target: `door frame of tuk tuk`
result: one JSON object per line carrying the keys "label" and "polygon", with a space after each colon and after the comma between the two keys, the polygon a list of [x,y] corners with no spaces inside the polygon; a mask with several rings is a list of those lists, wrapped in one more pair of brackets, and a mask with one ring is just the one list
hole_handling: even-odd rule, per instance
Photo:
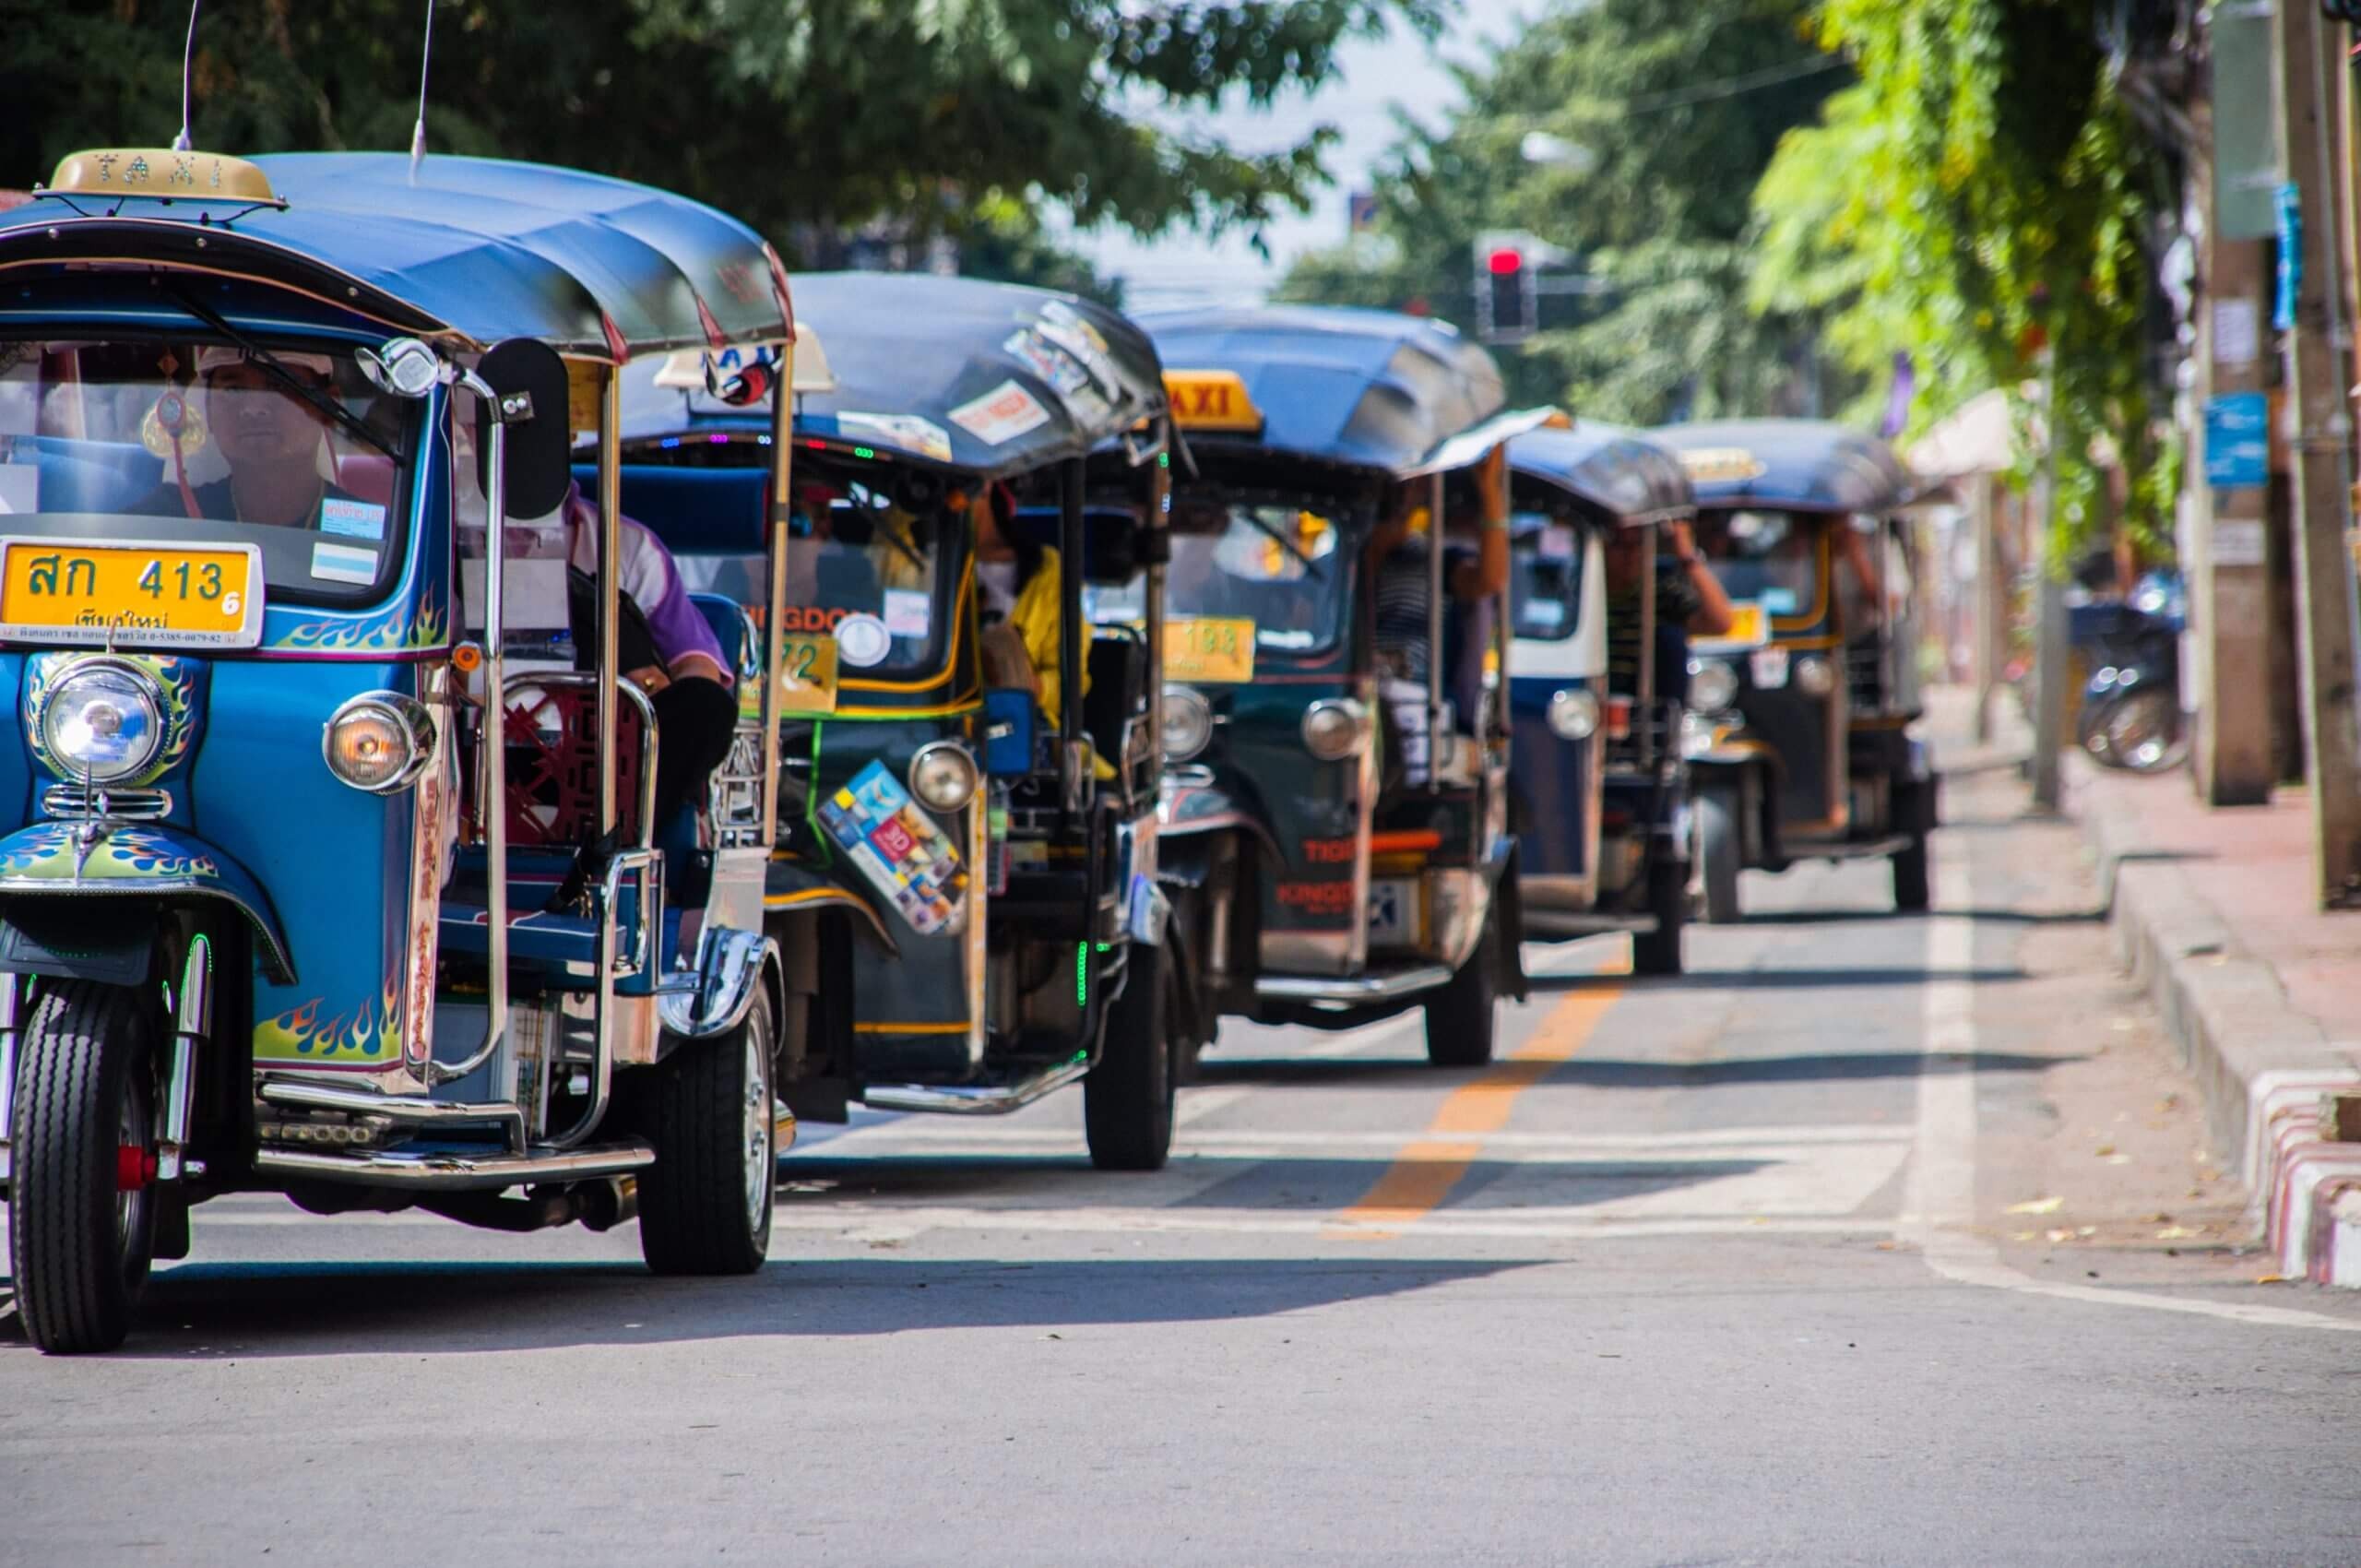
{"label": "door frame of tuk tuk", "polygon": [[[1521,906],[1528,939],[1568,938],[1614,932],[1631,933],[1638,973],[1678,973],[1689,893],[1691,826],[1679,699],[1657,695],[1655,572],[1643,570],[1637,590],[1640,622],[1635,690],[1621,698],[1610,692],[1608,603],[1600,539],[1607,530],[1632,529],[1645,561],[1654,562],[1658,526],[1694,517],[1694,493],[1686,471],[1671,451],[1635,430],[1560,416],[1509,443],[1520,512],[1538,512],[1578,529],[1584,553],[1581,598],[1566,608],[1576,623],[1566,639],[1516,638],[1511,666],[1513,705],[1522,733],[1513,754],[1512,782],[1531,824],[1572,825],[1584,836],[1572,853],[1520,827]],[[1574,800],[1565,811],[1564,772],[1541,766],[1537,746],[1571,760]],[[1564,657],[1562,648],[1596,638],[1596,670]],[[1537,779],[1545,776],[1560,786],[1548,802],[1534,799]],[[1610,861],[1623,868],[1621,876],[1603,878]],[[1610,816],[1623,825],[1610,835],[1604,826]]]}
{"label": "door frame of tuk tuk", "polygon": [[[1371,589],[1359,557],[1380,488],[1427,481],[1430,517],[1445,518],[1447,480],[1477,469],[1512,436],[1545,422],[1549,410],[1509,411],[1497,369],[1482,349],[1431,321],[1372,311],[1285,307],[1179,313],[1143,318],[1163,358],[1197,488],[1244,497],[1293,490],[1337,497],[1340,564],[1357,612],[1334,648],[1311,657],[1306,669],[1214,693],[1231,737],[1242,733],[1240,704],[1270,705],[1268,750],[1251,779],[1232,766],[1229,783],[1193,759],[1166,768],[1163,864],[1219,1012],[1328,1028],[1347,1028],[1418,1004],[1428,1013],[1430,1060],[1441,1065],[1476,1065],[1490,1057],[1498,994],[1524,995],[1513,837],[1506,826],[1508,588],[1493,598],[1486,684],[1472,742],[1445,725],[1443,526],[1429,529],[1428,783],[1420,796],[1382,796],[1375,761],[1382,727],[1372,647],[1357,608]],[[1377,970],[1369,957],[1372,864],[1380,849],[1399,863],[1422,910],[1407,956]],[[1465,863],[1437,868],[1427,858],[1445,845],[1435,828],[1379,836],[1378,807],[1442,794],[1448,775],[1466,790]],[[1351,717],[1359,732],[1350,751],[1325,758],[1300,737],[1306,720],[1332,707]],[[1331,918],[1324,927],[1271,928],[1268,921],[1294,889],[1350,889],[1297,906]],[[1251,695],[1275,683],[1311,700]],[[1281,822],[1273,804],[1283,798],[1299,809]],[[1273,769],[1301,772],[1293,788]]]}
{"label": "door frame of tuk tuk", "polygon": [[[13,939],[99,890],[152,914],[156,940],[123,973],[163,974],[168,999],[147,1023],[150,1059],[91,1069],[150,1096],[149,1142],[127,1189],[154,1194],[139,1235],[118,1238],[123,1271],[48,1289],[18,1272],[30,1327],[47,1349],[104,1348],[121,1339],[148,1257],[185,1255],[187,1206],[230,1190],[300,1190],[318,1208],[422,1206],[505,1230],[628,1218],[640,1172],[680,1206],[692,1184],[651,1170],[671,1133],[587,1143],[611,1122],[617,1066],[730,1056],[723,1043],[681,1051],[689,1039],[734,1039],[777,960],[756,943],[700,952],[694,995],[654,995],[660,857],[643,842],[594,865],[594,914],[567,936],[595,968],[588,1081],[533,1101],[516,1091],[513,1066],[493,1096],[438,1098],[436,1087],[487,1081],[511,1043],[517,937],[505,875],[484,875],[482,989],[464,1062],[434,1054],[439,950],[450,948],[449,874],[469,831],[457,807],[469,667],[505,691],[501,616],[491,615],[481,647],[454,642],[454,390],[472,393],[485,429],[486,597],[502,593],[510,427],[553,412],[459,362],[501,343],[541,367],[582,366],[603,384],[598,419],[611,451],[616,408],[611,367],[636,353],[714,339],[792,345],[792,314],[777,259],[753,232],[714,210],[615,179],[495,160],[350,154],[235,158],[133,148],[69,156],[50,189],[0,220],[0,267],[31,279],[8,310],[28,327],[89,325],[69,302],[122,276],[192,281],[139,329],[178,338],[352,349],[381,392],[423,405],[393,598],[339,613],[266,604],[258,649],[198,648],[220,670],[269,659],[347,668],[416,687],[345,700],[334,715],[380,709],[387,742],[407,744],[409,765],[383,788],[337,779],[386,800],[386,832],[410,845],[403,887],[387,886],[385,1017],[350,1032],[358,1062],[305,1059],[318,1001],[267,1023],[299,1055],[226,1045],[265,1028],[240,960],[251,948],[264,979],[292,984],[303,943],[280,934],[270,888],[206,840],[134,828],[84,800],[65,874],[31,881],[9,852],[0,911]],[[62,1084],[19,1085],[23,1061],[58,1055],[35,1038],[85,1007],[74,988],[124,983],[108,959],[16,940],[0,962],[0,1100]],[[599,670],[579,683],[595,687],[596,822],[603,838],[620,824],[616,613],[617,512],[602,508]],[[160,838],[174,854],[130,884],[92,885],[80,871],[95,845]],[[68,1170],[46,1151],[18,1165],[7,1186],[18,1240],[73,1194],[27,1194],[34,1172]],[[704,1258],[679,1232],[713,1216],[670,1212],[662,1243],[643,1228],[651,1263],[738,1270],[761,1257]],[[477,801],[505,801],[505,749],[477,744]],[[768,1181],[756,1192],[751,1166],[732,1206],[746,1230],[768,1231]],[[485,861],[507,869],[508,812],[481,811]],[[546,1083],[561,1059],[552,1035],[532,1075]],[[547,497],[556,469],[528,461],[522,470]],[[105,655],[159,639],[117,628]],[[617,1002],[618,980],[644,975],[643,994]],[[18,1129],[0,1114],[0,1170]],[[764,1073],[751,1044],[738,1066]],[[500,1196],[529,1182],[531,1200]]]}
{"label": "door frame of tuk tuk", "polygon": [[[1924,742],[1908,732],[1918,713],[1894,705],[1857,717],[1853,709],[1845,605],[1836,588],[1834,540],[1858,517],[1883,521],[1914,503],[1917,490],[1887,444],[1839,424],[1807,420],[1751,420],[1666,426],[1652,434],[1681,453],[1696,489],[1700,514],[1752,510],[1782,513],[1814,530],[1817,601],[1809,614],[1760,609],[1730,639],[1696,646],[1693,671],[1707,659],[1725,661],[1731,698],[1701,714],[1690,761],[1703,837],[1733,840],[1703,846],[1706,919],[1736,919],[1736,865],[1779,872],[1799,859],[1888,859],[1892,864],[1898,909],[1926,907],[1927,837],[1936,824],[1938,785]],[[1800,818],[1781,807],[1800,754],[1794,741],[1772,731],[1761,712],[1740,713],[1747,699],[1789,684],[1819,714],[1815,769],[1826,781],[1813,807],[1821,815]],[[1881,662],[1892,630],[1881,615],[1877,632]],[[1863,792],[1877,809],[1866,819],[1852,807]]]}
{"label": "door frame of tuk tuk", "polygon": [[[1095,627],[1082,612],[1083,581],[1107,550],[1148,566],[1157,601],[1167,453],[1165,391],[1152,350],[1128,321],[1081,300],[1027,288],[930,276],[850,273],[799,276],[800,324],[827,365],[796,384],[792,440],[827,465],[830,487],[864,473],[940,517],[972,517],[995,487],[1049,486],[1054,500],[1061,616],[1058,714],[984,685],[971,525],[931,565],[938,608],[948,586],[950,627],[935,668],[907,679],[861,678],[787,711],[789,767],[807,795],[770,868],[767,898],[774,929],[810,929],[813,950],[852,967],[856,983],[822,994],[816,974],[790,984],[810,1024],[789,1101],[812,1119],[842,1120],[851,1100],[886,1109],[972,1114],[1008,1112],[1079,1078],[1086,1082],[1094,1154],[1106,1165],[1160,1163],[1169,1142],[1169,1109],[1134,1103],[1132,1117],[1164,1124],[1119,1129],[1110,1123],[1109,1012],[1143,1003],[1131,983],[1133,952],[1159,949],[1164,935],[1155,866],[1155,784],[1161,689],[1140,670],[1129,757],[1115,744],[1113,786],[1094,778],[1086,717],[1086,656],[1095,637],[1133,637]],[[869,796],[923,814],[958,867],[948,910],[905,906],[829,811],[859,815]],[[710,398],[637,396],[626,439],[641,452],[725,447],[748,431]],[[998,1028],[1017,1016],[1009,978],[1052,930],[1074,944],[1075,1018],[1053,1028]],[[1078,896],[1049,897],[1039,871],[1014,870],[995,892],[997,799],[1020,795],[1018,844],[1039,843],[1050,863],[1079,857],[1085,886]],[[972,784],[946,808],[919,798],[915,762],[946,746],[967,758]],[[1161,658],[1159,611],[1136,634],[1145,660]],[[1109,519],[1093,500],[1111,492],[1130,511]],[[1090,825],[1109,810],[1115,815],[1109,850]],[[960,498],[955,512],[923,493],[948,487]]]}

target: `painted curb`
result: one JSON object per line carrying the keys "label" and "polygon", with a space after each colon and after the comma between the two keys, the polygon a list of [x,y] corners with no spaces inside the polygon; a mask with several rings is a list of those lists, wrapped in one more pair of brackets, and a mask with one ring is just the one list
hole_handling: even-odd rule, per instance
{"label": "painted curb", "polygon": [[2179,867],[2138,839],[2135,822],[2105,808],[2107,782],[2088,759],[2071,752],[2064,758],[2070,811],[2097,856],[2102,900],[2126,968],[2152,998],[2203,1097],[2210,1146],[2238,1153],[2241,1175],[2257,1206],[2250,1218],[2278,1258],[2279,1273],[2361,1289],[2361,1144],[2327,1141],[2320,1136],[2322,1094],[2361,1086],[2361,1069],[2352,1046],[2329,1039],[2319,1021],[2291,1007],[2272,967],[2241,954],[2228,928]]}

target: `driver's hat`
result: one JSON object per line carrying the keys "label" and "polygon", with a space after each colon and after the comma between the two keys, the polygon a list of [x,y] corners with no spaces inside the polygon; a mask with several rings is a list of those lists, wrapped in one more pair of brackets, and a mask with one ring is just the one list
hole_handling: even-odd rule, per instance
{"label": "driver's hat", "polygon": [[[208,345],[200,349],[196,363],[196,374],[202,379],[217,369],[246,362],[249,357],[244,350],[231,345]],[[286,367],[310,370],[331,383],[335,375],[334,361],[326,354],[274,350],[271,357]]]}

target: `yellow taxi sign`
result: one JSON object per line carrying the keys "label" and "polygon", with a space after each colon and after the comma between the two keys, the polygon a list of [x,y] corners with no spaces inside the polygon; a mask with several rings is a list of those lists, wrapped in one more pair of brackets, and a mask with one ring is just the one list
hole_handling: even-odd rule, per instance
{"label": "yellow taxi sign", "polygon": [[1175,422],[1184,429],[1248,433],[1259,432],[1264,423],[1264,415],[1252,400],[1241,377],[1235,372],[1224,370],[1167,370],[1164,378]]}
{"label": "yellow taxi sign", "polygon": [[210,153],[136,148],[84,150],[69,154],[58,163],[47,190],[54,192],[100,196],[163,197],[214,197],[265,203],[279,202],[263,170],[244,160]]}
{"label": "yellow taxi sign", "polygon": [[1680,460],[1692,481],[1728,482],[1750,480],[1765,472],[1765,466],[1750,449],[1733,447],[1702,447],[1679,452]]}

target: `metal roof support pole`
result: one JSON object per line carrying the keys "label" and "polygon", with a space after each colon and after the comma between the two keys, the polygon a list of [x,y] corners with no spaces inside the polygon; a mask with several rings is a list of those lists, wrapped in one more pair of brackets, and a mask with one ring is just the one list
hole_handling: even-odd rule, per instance
{"label": "metal roof support pole", "polygon": [[[608,368],[601,392],[599,435],[599,529],[596,670],[598,674],[597,743],[599,752],[598,830],[600,840],[608,840],[618,826],[616,760],[619,664],[620,493],[621,365]],[[643,766],[656,766],[652,749],[644,746]],[[651,831],[653,824],[639,824],[642,837]]]}
{"label": "metal roof support pole", "polygon": [[1429,591],[1427,641],[1427,782],[1430,790],[1440,789],[1442,750],[1446,731],[1443,717],[1444,559],[1443,552],[1445,476],[1440,469],[1431,475],[1428,553]]}
{"label": "metal roof support pole", "polygon": [[1084,739],[1083,652],[1088,634],[1083,616],[1082,591],[1085,569],[1085,492],[1086,462],[1076,457],[1060,464],[1061,633],[1059,657],[1061,688],[1058,721],[1065,800],[1077,809],[1092,775],[1086,746],[1078,750],[1075,742]]}
{"label": "metal roof support pole", "polygon": [[770,505],[766,518],[767,552],[762,699],[762,845],[766,849],[775,847],[778,804],[780,676],[784,659],[784,605],[791,532],[792,422],[795,343],[790,339],[780,346],[781,362],[773,397],[771,445],[772,466]]}
{"label": "metal roof support pole", "polygon": [[[1642,578],[1637,589],[1640,611],[1640,645],[1635,681],[1632,731],[1637,738],[1643,765],[1653,766],[1656,759],[1654,718],[1656,689],[1657,551],[1661,524],[1653,521],[1643,526],[1642,536]],[[1678,743],[1678,727],[1668,730],[1667,740]]]}

